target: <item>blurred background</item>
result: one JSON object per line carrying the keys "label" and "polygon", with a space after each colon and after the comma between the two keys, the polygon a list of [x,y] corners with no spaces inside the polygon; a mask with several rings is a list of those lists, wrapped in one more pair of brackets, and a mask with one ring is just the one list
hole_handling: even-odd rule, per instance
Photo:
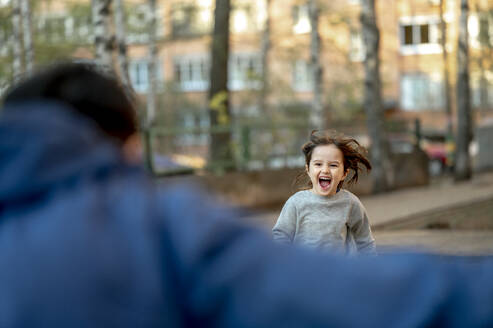
{"label": "blurred background", "polygon": [[46,64],[66,59],[99,63],[102,70],[114,70],[129,92],[138,98],[144,157],[150,171],[161,182],[195,180],[228,202],[257,209],[251,220],[268,229],[272,226],[284,201],[297,189],[292,182],[305,164],[300,147],[313,129],[335,129],[350,135],[367,147],[374,169],[350,189],[360,197],[367,208],[377,241],[383,251],[389,247],[423,247],[432,251],[456,254],[493,254],[493,152],[490,141],[493,137],[493,0],[174,0],[0,0],[0,93],[4,93],[11,83]]}

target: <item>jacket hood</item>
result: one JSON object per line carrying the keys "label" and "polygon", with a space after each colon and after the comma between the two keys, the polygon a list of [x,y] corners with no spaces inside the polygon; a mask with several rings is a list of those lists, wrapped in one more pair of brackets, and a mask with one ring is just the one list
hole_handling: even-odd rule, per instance
{"label": "jacket hood", "polygon": [[105,136],[93,122],[69,107],[55,102],[40,102],[25,102],[5,106],[0,115],[0,208],[9,204],[23,201],[42,194],[57,184],[65,182],[69,179],[83,176],[87,174],[102,172],[113,166],[123,162],[121,153],[111,139]]}

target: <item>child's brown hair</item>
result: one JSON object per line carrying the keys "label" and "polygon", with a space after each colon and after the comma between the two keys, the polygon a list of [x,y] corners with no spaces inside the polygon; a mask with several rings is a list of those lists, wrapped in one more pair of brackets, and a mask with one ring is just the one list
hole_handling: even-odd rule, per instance
{"label": "child's brown hair", "polygon": [[[353,171],[353,174],[349,180],[348,184],[356,183],[359,177],[359,173],[362,169],[361,164],[365,167],[367,171],[371,170],[371,165],[366,155],[367,149],[360,145],[358,141],[334,130],[325,130],[323,131],[313,130],[310,136],[310,140],[303,145],[301,149],[305,157],[306,166],[309,167],[313,151],[317,146],[334,144],[343,154],[344,172]],[[306,172],[304,171],[297,176],[295,183],[299,185],[301,180],[305,181],[303,189],[310,189],[313,187],[310,179],[306,179]],[[344,181],[341,181],[338,187],[339,189]]]}

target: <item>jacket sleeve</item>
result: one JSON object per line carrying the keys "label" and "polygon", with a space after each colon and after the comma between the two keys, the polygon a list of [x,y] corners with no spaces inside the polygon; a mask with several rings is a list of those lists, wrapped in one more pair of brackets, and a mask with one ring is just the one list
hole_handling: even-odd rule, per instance
{"label": "jacket sleeve", "polygon": [[180,196],[177,191],[164,198],[162,248],[168,264],[175,273],[178,298],[167,297],[168,302],[175,302],[183,311],[184,320],[188,326],[221,327],[428,327],[435,326],[458,327],[493,327],[493,258],[452,258],[422,255],[400,255],[364,256],[352,258],[318,253],[291,245],[278,245],[267,234],[230,218],[238,213],[206,205],[200,197]]}
{"label": "jacket sleeve", "polygon": [[281,243],[288,244],[292,243],[294,239],[296,231],[297,218],[297,214],[295,204],[289,199],[285,204],[282,209],[279,217],[277,221],[272,230],[273,239]]}
{"label": "jacket sleeve", "polygon": [[349,227],[353,237],[355,241],[358,252],[366,254],[376,254],[376,250],[375,241],[372,234],[368,216],[366,210],[361,202],[355,196],[351,209],[348,222]]}

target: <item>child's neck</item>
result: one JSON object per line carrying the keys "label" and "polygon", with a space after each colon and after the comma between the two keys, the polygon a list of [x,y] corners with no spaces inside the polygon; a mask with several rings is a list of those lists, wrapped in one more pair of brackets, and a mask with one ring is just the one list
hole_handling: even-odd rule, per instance
{"label": "child's neck", "polygon": [[339,186],[334,194],[325,195],[321,195],[317,193],[314,189],[315,188],[309,189],[309,191],[315,195],[322,197],[324,197],[329,198],[334,196],[337,195],[342,188],[340,187]]}

